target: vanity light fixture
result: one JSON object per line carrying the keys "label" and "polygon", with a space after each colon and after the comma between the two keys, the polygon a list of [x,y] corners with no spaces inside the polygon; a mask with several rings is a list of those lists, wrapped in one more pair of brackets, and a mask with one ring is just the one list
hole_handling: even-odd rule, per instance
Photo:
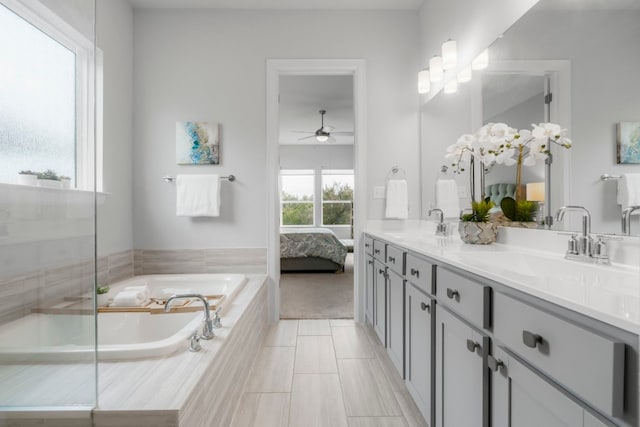
{"label": "vanity light fixture", "polygon": [[458,83],[464,83],[469,82],[472,78],[472,70],[470,65],[469,65],[464,68],[458,73],[457,78]]}
{"label": "vanity light fixture", "polygon": [[450,39],[442,44],[442,66],[445,70],[449,70],[454,69],[457,65],[457,48],[456,41]]}
{"label": "vanity light fixture", "polygon": [[434,57],[430,59],[429,63],[430,73],[430,82],[438,82],[442,81],[443,77],[442,57],[438,56],[434,56]]}
{"label": "vanity light fixture", "polygon": [[452,79],[446,83],[444,87],[444,93],[449,94],[451,94],[457,92],[458,83],[456,79]]}
{"label": "vanity light fixture", "polygon": [[431,84],[430,83],[430,73],[428,69],[422,69],[418,74],[418,93],[420,94],[424,94],[429,93]]}
{"label": "vanity light fixture", "polygon": [[472,66],[471,66],[473,70],[479,70],[487,68],[489,61],[489,54],[488,49],[486,49],[480,53],[472,62]]}

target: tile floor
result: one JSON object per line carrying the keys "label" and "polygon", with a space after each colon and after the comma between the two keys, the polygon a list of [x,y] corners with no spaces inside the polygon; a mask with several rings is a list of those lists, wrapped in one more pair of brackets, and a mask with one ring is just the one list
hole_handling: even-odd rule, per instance
{"label": "tile floor", "polygon": [[265,427],[327,427],[331,426],[366,427],[427,426],[412,400],[401,378],[395,370],[384,348],[371,328],[357,324],[352,320],[316,319],[310,320],[283,320],[270,327],[247,383],[233,423],[234,427],[260,426]]}

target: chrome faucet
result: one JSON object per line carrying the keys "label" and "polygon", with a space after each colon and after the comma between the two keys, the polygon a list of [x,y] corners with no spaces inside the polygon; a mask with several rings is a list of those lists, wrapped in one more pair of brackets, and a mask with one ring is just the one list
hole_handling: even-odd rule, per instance
{"label": "chrome faucet", "polygon": [[433,208],[435,209],[429,209],[428,213],[428,217],[432,215],[432,213],[436,213],[437,214],[438,222],[436,226],[436,233],[434,234],[438,235],[447,236],[448,234],[448,228],[449,224],[443,222],[444,218],[444,214],[442,210],[438,208]]}
{"label": "chrome faucet", "polygon": [[591,218],[590,212],[586,208],[579,206],[565,206],[558,209],[555,216],[555,221],[558,222],[563,220],[565,212],[578,212],[582,214],[582,234],[579,236],[573,233],[568,243],[568,247],[565,258],[570,259],[584,259],[592,256]]}
{"label": "chrome faucet", "polygon": [[210,308],[207,298],[200,294],[180,294],[178,295],[173,295],[169,298],[167,300],[164,307],[164,312],[169,312],[171,303],[175,300],[180,299],[188,299],[195,298],[201,300],[203,304],[204,308],[204,321],[203,332],[200,338],[202,339],[209,340],[215,337],[215,335],[213,332],[213,322],[210,315]]}
{"label": "chrome faucet", "polygon": [[640,206],[636,205],[634,206],[630,206],[623,210],[622,215],[622,234],[630,235],[631,233],[630,227],[631,221],[631,216],[633,212],[640,209]]}

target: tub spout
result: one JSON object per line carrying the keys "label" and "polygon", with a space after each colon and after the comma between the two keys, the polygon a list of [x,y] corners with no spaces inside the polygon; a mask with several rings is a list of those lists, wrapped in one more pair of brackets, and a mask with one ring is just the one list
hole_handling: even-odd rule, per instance
{"label": "tub spout", "polygon": [[207,340],[209,340],[215,337],[213,330],[213,322],[210,315],[210,308],[207,298],[200,294],[180,294],[174,295],[167,299],[164,308],[165,313],[170,311],[170,306],[174,300],[181,299],[188,299],[195,298],[201,300],[203,304],[204,308],[204,321],[203,332],[200,338]]}

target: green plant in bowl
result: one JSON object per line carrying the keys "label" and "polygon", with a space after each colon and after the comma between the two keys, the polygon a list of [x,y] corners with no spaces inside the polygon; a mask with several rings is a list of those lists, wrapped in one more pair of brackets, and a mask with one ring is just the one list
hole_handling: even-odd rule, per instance
{"label": "green plant in bowl", "polygon": [[52,170],[49,169],[44,172],[41,172],[37,174],[38,179],[43,180],[50,180],[59,181],[60,177]]}
{"label": "green plant in bowl", "polygon": [[504,215],[511,221],[522,222],[534,222],[538,207],[537,201],[517,200],[510,197],[506,197],[501,200],[500,206]]}
{"label": "green plant in bowl", "polygon": [[34,171],[28,170],[23,170],[18,173],[21,175],[32,175],[36,176],[40,174],[39,173]]}
{"label": "green plant in bowl", "polygon": [[477,202],[472,202],[472,213],[464,214],[460,218],[462,222],[488,222],[489,218],[489,211],[494,207],[494,203],[487,199]]}

